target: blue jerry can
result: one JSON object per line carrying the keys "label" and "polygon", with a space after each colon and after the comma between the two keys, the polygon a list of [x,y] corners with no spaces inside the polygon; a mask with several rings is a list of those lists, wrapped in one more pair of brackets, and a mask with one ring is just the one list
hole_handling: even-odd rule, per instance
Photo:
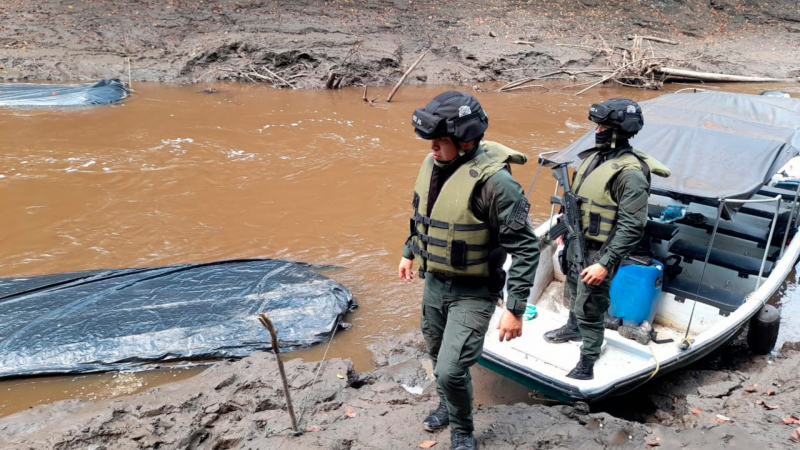
{"label": "blue jerry can", "polygon": [[657,310],[659,294],[662,288],[664,267],[662,263],[653,259],[649,266],[634,264],[621,265],[611,282],[610,293],[611,302],[609,312],[612,316],[622,318],[624,322],[633,322],[636,326],[646,320],[652,323]]}

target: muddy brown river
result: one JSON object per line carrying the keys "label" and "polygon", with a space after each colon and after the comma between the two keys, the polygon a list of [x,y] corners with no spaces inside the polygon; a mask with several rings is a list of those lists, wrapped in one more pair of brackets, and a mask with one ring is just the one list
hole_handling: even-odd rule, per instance
{"label": "muddy brown river", "polygon": [[[181,86],[136,83],[133,98],[117,106],[64,110],[0,110],[0,202],[4,216],[0,225],[0,277],[42,274],[104,268],[138,267],[250,257],[280,258],[342,267],[324,273],[350,288],[361,307],[347,318],[354,327],[336,335],[328,356],[352,358],[357,370],[370,370],[373,359],[367,345],[419,328],[420,280],[407,286],[397,280],[396,270],[407,227],[412,188],[419,164],[427,152],[427,142],[416,138],[409,123],[411,112],[447,87],[403,87],[390,105],[379,101],[373,107],[362,100],[362,90],[320,91],[290,91],[250,85],[215,85],[216,94],[201,93],[205,85]],[[530,155],[561,148],[591,128],[585,113],[591,103],[620,95],[642,100],[664,93],[599,87],[577,97],[549,84],[550,91],[506,93],[476,92],[491,120],[487,137]],[[96,399],[129,394],[200,373],[203,368],[176,368],[146,372],[47,377],[0,382],[0,417],[34,405],[67,398]],[[478,404],[488,404],[527,400],[527,390],[478,367],[474,371]],[[542,175],[531,197],[534,224],[547,218],[554,179]],[[784,318],[798,309],[796,280],[793,273],[776,298],[784,307]],[[527,189],[536,166],[531,162],[513,175]],[[291,354],[311,360],[321,359],[325,345]],[[725,89],[756,93],[777,86],[743,85]],[[798,328],[783,325],[783,339],[800,340]],[[389,88],[371,89],[370,95],[385,98]],[[668,91],[687,87],[673,84]]]}

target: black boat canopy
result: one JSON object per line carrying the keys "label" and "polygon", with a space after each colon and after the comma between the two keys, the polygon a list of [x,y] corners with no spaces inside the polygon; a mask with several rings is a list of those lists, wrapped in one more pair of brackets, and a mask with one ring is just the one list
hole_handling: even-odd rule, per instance
{"label": "black boat canopy", "polygon": [[[751,198],[789,160],[800,153],[800,99],[782,98],[723,92],[700,91],[669,94],[641,103],[645,124],[643,130],[630,142],[633,146],[655,157],[669,167],[672,173],[669,178],[652,177],[653,192],[682,200],[716,204],[718,198],[739,199]],[[579,165],[578,152],[594,147],[594,129],[551,158],[556,162],[573,161],[571,165]]]}

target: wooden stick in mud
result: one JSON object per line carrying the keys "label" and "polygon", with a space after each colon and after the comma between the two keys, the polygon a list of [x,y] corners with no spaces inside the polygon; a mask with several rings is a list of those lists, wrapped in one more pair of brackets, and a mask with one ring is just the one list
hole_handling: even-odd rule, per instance
{"label": "wooden stick in mud", "polygon": [[425,50],[403,75],[399,81],[390,93],[387,98],[386,103],[390,102],[393,97],[402,84],[404,83],[408,76],[413,70],[421,61],[428,52],[430,48]]}
{"label": "wooden stick in mud", "polygon": [[655,70],[663,74],[675,77],[697,79],[697,80],[723,82],[794,82],[799,79],[783,79],[767,77],[763,77],[743,76],[723,74],[703,72],[681,69],[665,67],[659,67]]}
{"label": "wooden stick in mud", "polygon": [[127,57],[128,67],[128,73],[129,83],[128,85],[129,89],[132,89],[132,85],[131,68],[131,60],[129,56]]}
{"label": "wooden stick in mud", "polygon": [[269,318],[268,314],[264,313],[258,316],[259,321],[269,332],[271,336],[271,343],[273,351],[275,355],[283,386],[284,392],[291,421],[291,426],[294,433],[299,433],[296,419],[290,395],[288,382],[278,346],[277,331]]}
{"label": "wooden stick in mud", "polygon": [[333,85],[337,75],[334,71],[330,71],[329,74],[328,79],[326,83],[326,88],[329,89],[333,89]]}

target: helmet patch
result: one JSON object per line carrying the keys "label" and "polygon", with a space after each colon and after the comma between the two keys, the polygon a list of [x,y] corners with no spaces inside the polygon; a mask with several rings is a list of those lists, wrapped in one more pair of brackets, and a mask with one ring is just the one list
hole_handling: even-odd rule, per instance
{"label": "helmet patch", "polygon": [[628,113],[636,113],[636,109],[635,106],[631,105],[628,105],[626,111]]}
{"label": "helmet patch", "polygon": [[472,112],[471,108],[467,105],[463,105],[458,108],[458,113],[459,117],[463,117],[472,113]]}

